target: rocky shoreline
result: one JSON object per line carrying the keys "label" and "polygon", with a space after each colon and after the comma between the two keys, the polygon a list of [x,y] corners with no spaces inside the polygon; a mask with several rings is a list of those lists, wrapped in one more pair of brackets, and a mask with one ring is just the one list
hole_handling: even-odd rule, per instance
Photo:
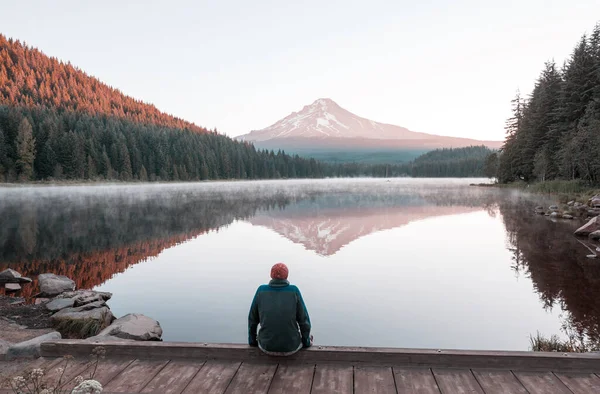
{"label": "rocky shoreline", "polygon": [[161,341],[163,332],[159,322],[145,315],[132,313],[118,318],[114,316],[107,303],[112,297],[111,293],[84,289],[76,290],[74,281],[67,277],[46,273],[38,276],[39,292],[33,299],[27,300],[21,297],[9,296],[17,293],[24,286],[31,286],[32,279],[22,277],[19,273],[9,268],[0,273],[0,284],[4,289],[5,295],[0,296],[0,350],[0,358],[9,360],[20,357],[39,357],[40,344],[45,341],[63,338],[84,339],[97,343],[119,340],[146,341]]}
{"label": "rocky shoreline", "polygon": [[[600,194],[593,196],[585,202],[577,201],[573,200],[561,205],[550,205],[547,209],[542,206],[538,206],[534,209],[534,213],[540,215],[544,215],[552,219],[561,219],[570,220],[579,219],[587,222],[574,231],[574,235],[578,237],[586,237],[592,241],[600,241]],[[600,245],[595,245],[595,250],[591,249],[586,245],[592,253],[586,257],[591,258],[596,258],[600,249]]]}

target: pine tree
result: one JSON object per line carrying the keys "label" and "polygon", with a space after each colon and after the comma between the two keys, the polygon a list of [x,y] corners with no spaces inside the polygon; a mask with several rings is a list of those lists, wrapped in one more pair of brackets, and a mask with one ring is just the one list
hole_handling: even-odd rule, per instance
{"label": "pine tree", "polygon": [[139,177],[140,181],[144,182],[148,181],[148,176],[146,168],[142,164],[140,171]]}
{"label": "pine tree", "polygon": [[16,144],[16,148],[18,157],[16,163],[19,176],[19,180],[24,181],[31,180],[33,176],[33,166],[35,158],[35,140],[33,136],[33,131],[30,123],[27,118],[23,118],[19,126]]}

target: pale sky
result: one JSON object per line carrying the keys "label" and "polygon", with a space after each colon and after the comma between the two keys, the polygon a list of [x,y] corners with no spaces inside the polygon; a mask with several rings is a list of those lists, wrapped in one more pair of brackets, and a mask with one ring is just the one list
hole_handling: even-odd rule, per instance
{"label": "pale sky", "polygon": [[2,0],[0,7],[0,33],[24,41],[50,55],[71,63],[128,95],[154,104],[161,110],[231,136],[266,127],[321,97],[328,97],[355,114],[377,121],[403,126],[415,131],[481,139],[504,139],[504,121],[510,114],[510,102],[517,89],[529,93],[546,60],[554,58],[560,66],[583,34],[591,31],[600,18],[600,0],[511,0],[497,1],[475,0],[386,1],[316,0],[111,1],[46,1]]}

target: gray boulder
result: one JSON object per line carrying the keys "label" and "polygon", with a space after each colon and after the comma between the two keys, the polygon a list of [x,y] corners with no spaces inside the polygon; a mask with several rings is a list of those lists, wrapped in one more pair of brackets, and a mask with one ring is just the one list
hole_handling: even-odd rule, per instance
{"label": "gray boulder", "polygon": [[568,206],[573,206],[575,202],[576,201],[570,201],[568,202],[567,203]]}
{"label": "gray boulder", "polygon": [[538,214],[544,214],[545,212],[544,208],[541,206],[537,206],[535,209],[535,213]]}
{"label": "gray boulder", "polygon": [[576,235],[583,236],[587,236],[592,233],[598,230],[600,230],[600,222],[598,221],[598,217],[595,217],[591,219],[587,223],[576,230],[574,234]]}
{"label": "gray boulder", "polygon": [[556,205],[551,205],[549,208],[550,211],[553,212],[557,212],[559,211],[559,207]]}
{"label": "gray boulder", "polygon": [[600,195],[596,195],[592,197],[591,197],[589,201],[588,202],[591,207],[600,207]]}
{"label": "gray boulder", "polygon": [[46,297],[53,296],[60,294],[66,291],[71,291],[75,289],[75,282],[69,278],[65,276],[61,276],[53,274],[42,274],[38,276],[38,280],[40,287],[41,295]]}
{"label": "gray boulder", "polygon": [[97,336],[112,336],[124,339],[129,339],[141,341],[147,341],[151,340],[160,341],[163,332],[159,322],[142,314],[128,314],[116,320],[108,327],[100,332]]}
{"label": "gray boulder", "polygon": [[73,307],[74,305],[74,299],[70,298],[56,298],[46,304],[46,308],[52,312],[56,312],[63,309]]}
{"label": "gray boulder", "polygon": [[76,336],[86,336],[93,335],[110,325],[115,318],[110,309],[106,306],[97,307],[90,304],[74,308],[65,308],[52,315],[50,319],[53,325],[60,330]]}
{"label": "gray boulder", "polygon": [[57,296],[56,299],[73,299],[73,305],[76,307],[95,302],[100,301],[107,301],[112,297],[112,293],[106,292],[99,292],[91,290],[79,290],[75,291],[71,291],[65,292]]}
{"label": "gray boulder", "polygon": [[554,211],[550,213],[550,217],[556,218],[560,218],[561,216],[559,212]]}
{"label": "gray boulder", "polygon": [[600,209],[596,208],[592,209],[587,210],[587,216],[592,217],[599,216],[600,214]]}
{"label": "gray boulder", "polygon": [[598,230],[593,232],[588,235],[590,239],[596,240],[600,240],[600,230]]}
{"label": "gray boulder", "polygon": [[62,338],[60,333],[56,332],[50,332],[50,333],[22,342],[9,346],[5,356],[5,360],[12,360],[16,358],[22,358],[26,357],[31,358],[35,358],[40,357],[40,347],[41,343],[60,339]]}
{"label": "gray boulder", "polygon": [[568,219],[570,220],[574,218],[575,217],[569,214],[563,214],[562,217],[564,219]]}
{"label": "gray boulder", "polygon": [[30,278],[22,277],[20,273],[16,271],[9,268],[10,269],[5,269],[4,271],[0,272],[0,283],[29,283],[32,281]]}

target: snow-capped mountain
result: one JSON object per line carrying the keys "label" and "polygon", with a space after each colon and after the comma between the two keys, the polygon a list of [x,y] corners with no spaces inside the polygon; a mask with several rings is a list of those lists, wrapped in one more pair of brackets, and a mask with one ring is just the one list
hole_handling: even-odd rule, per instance
{"label": "snow-capped mountain", "polygon": [[481,141],[463,138],[447,137],[411,131],[403,127],[381,123],[360,117],[342,108],[332,100],[327,98],[321,98],[306,106],[300,112],[295,112],[264,129],[251,131],[250,133],[237,137],[240,140],[253,142],[257,145],[273,147],[279,144],[286,146],[294,145],[303,146],[351,146],[374,147],[378,146],[393,147],[422,147],[426,148],[449,147],[462,147],[472,145],[486,145],[492,147],[499,147],[502,142],[490,141]]}

